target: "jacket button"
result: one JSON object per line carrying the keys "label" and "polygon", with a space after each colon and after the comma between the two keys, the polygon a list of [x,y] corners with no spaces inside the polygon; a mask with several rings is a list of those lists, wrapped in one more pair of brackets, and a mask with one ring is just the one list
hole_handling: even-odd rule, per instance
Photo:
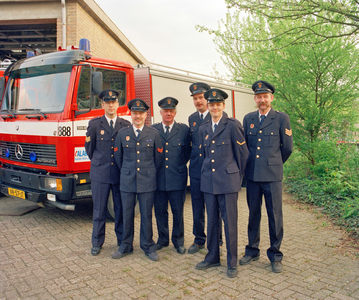
{"label": "jacket button", "polygon": [[167,161],[168,160],[167,156],[165,160]]}
{"label": "jacket button", "polygon": [[256,158],[259,158],[259,155],[256,155]]}
{"label": "jacket button", "polygon": [[261,142],[261,139],[258,139],[259,142]]}
{"label": "jacket button", "polygon": [[214,150],[211,150],[211,153],[214,153]]}
{"label": "jacket button", "polygon": [[140,161],[138,158],[137,162],[139,163]]}
{"label": "jacket button", "polygon": [[259,133],[262,133],[262,130],[260,130]]}
{"label": "jacket button", "polygon": [[111,140],[112,141],[114,141],[113,137]]}
{"label": "jacket button", "polygon": [[168,145],[168,142],[166,142],[166,145]]}
{"label": "jacket button", "polygon": [[213,159],[210,161],[213,163],[216,161]]}
{"label": "jacket button", "polygon": [[137,145],[140,145],[138,142]]}
{"label": "jacket button", "polygon": [[168,153],[168,150],[166,150],[166,153]]}
{"label": "jacket button", "polygon": [[166,168],[168,168],[168,165],[166,165]]}
{"label": "jacket button", "polygon": [[113,163],[110,164],[113,165]]}
{"label": "jacket button", "polygon": [[212,172],[215,172],[215,169],[212,169]]}
{"label": "jacket button", "polygon": [[215,142],[216,141],[212,141],[213,145]]}
{"label": "jacket button", "polygon": [[137,151],[137,154],[140,154],[140,151]]}
{"label": "jacket button", "polygon": [[257,147],[257,150],[260,150],[260,147]]}
{"label": "jacket button", "polygon": [[137,171],[140,171],[140,168],[137,168]]}
{"label": "jacket button", "polygon": [[111,149],[115,148],[113,147],[112,145]]}
{"label": "jacket button", "polygon": [[112,158],[114,155],[111,155]]}

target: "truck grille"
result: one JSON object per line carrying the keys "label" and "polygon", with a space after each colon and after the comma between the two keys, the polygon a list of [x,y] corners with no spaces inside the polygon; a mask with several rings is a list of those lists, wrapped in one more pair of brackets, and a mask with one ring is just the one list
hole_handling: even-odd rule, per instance
{"label": "truck grille", "polygon": [[[0,141],[0,157],[14,161],[34,164],[38,165],[57,166],[56,153],[56,147],[57,146],[53,145],[32,144]],[[33,162],[30,158],[30,152],[33,158],[35,153],[37,159]]]}

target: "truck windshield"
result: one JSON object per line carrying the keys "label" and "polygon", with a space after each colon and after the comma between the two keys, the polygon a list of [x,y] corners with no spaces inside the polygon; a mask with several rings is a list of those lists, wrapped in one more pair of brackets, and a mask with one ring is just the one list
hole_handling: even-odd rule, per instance
{"label": "truck windshield", "polygon": [[8,84],[1,105],[1,114],[13,113],[18,114],[58,113],[63,111],[67,93],[72,66],[73,65],[46,65],[19,69],[14,71],[9,75]]}

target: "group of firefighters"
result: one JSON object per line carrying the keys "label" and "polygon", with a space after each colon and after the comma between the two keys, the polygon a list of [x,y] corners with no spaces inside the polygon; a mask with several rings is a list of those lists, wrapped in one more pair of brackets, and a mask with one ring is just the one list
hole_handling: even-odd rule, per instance
{"label": "group of firefighters", "polygon": [[[261,79],[253,84],[254,98],[258,110],[245,116],[242,124],[225,113],[225,100],[229,97],[223,90],[212,88],[204,82],[192,83],[189,88],[196,111],[188,117],[189,126],[176,122],[175,118],[179,101],[172,97],[166,97],[158,101],[162,121],[149,127],[145,123],[149,107],[144,100],[136,98],[126,103],[131,113],[132,124],[117,116],[119,92],[108,88],[99,94],[105,114],[89,121],[85,144],[86,151],[91,161],[90,177],[93,201],[93,226],[91,255],[99,255],[105,239],[105,230],[108,195],[112,191],[115,216],[115,228],[118,250],[112,254],[112,259],[119,259],[133,252],[135,206],[138,200],[141,218],[140,233],[140,247],[152,261],[160,260],[157,251],[169,245],[168,203],[170,203],[173,219],[171,240],[178,254],[193,254],[205,247],[206,239],[208,251],[203,261],[196,265],[196,270],[220,266],[220,247],[222,243],[222,219],[224,228],[227,253],[227,275],[232,278],[238,275],[238,211],[237,200],[244,176],[246,183],[247,204],[249,209],[248,230],[248,243],[245,249],[245,254],[239,261],[240,266],[259,259],[261,207],[264,195],[269,224],[270,248],[266,251],[273,272],[281,272],[283,255],[280,248],[283,237],[282,192],[283,165],[292,152],[293,140],[288,114],[272,109],[275,87]],[[193,229],[194,241],[187,251],[184,245],[184,207],[187,183],[187,164],[188,160],[193,218]],[[158,234],[157,243],[153,240],[152,217],[153,206],[156,219]],[[207,214],[207,235],[205,231],[205,210]]]}

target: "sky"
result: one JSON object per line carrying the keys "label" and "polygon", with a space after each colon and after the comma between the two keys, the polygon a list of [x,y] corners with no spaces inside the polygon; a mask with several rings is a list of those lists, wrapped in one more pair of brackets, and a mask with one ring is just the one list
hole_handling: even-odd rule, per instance
{"label": "sky", "polygon": [[225,18],[227,10],[224,0],[95,0],[99,6],[144,57],[150,62],[201,74],[210,75],[214,74],[213,68],[216,67],[216,70],[222,75],[226,75],[227,70],[222,61],[213,41],[213,36],[205,32],[200,33],[195,27],[197,25],[202,25],[212,29],[218,29],[218,25],[220,20]]}

